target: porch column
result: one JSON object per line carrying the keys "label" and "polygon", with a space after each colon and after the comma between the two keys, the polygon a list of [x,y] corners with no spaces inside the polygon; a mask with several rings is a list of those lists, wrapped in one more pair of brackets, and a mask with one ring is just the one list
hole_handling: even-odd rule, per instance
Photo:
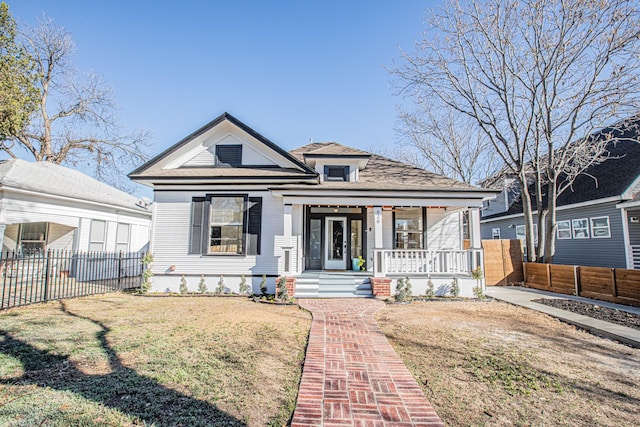
{"label": "porch column", "polygon": [[480,220],[480,212],[478,208],[469,208],[469,221],[470,243],[470,247],[473,249],[477,249],[481,248],[481,243]]}
{"label": "porch column", "polygon": [[284,228],[282,248],[283,254],[283,269],[285,274],[291,273],[293,260],[292,257],[292,251],[293,247],[292,242],[292,204],[284,204],[284,211],[283,222]]}
{"label": "porch column", "polygon": [[3,245],[4,235],[6,227],[6,224],[0,224],[0,252],[2,251]]}
{"label": "porch column", "polygon": [[379,252],[383,247],[382,206],[374,206],[373,210],[374,218],[374,257],[373,261],[374,271],[374,277],[384,277],[383,257],[381,252]]}
{"label": "porch column", "polygon": [[[470,264],[469,268],[472,270],[479,267],[484,271],[484,263],[481,239],[480,218],[480,213],[479,208],[469,208],[469,227],[471,256],[470,259]],[[484,285],[484,279],[483,281],[483,287]]]}

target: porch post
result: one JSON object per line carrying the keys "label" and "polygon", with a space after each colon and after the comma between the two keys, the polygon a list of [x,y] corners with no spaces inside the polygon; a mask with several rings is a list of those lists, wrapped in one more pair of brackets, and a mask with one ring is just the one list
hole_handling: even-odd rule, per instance
{"label": "porch post", "polygon": [[383,249],[383,240],[382,217],[382,206],[376,206],[372,209],[374,209],[374,249]]}
{"label": "porch post", "polygon": [[4,235],[6,227],[6,224],[0,224],[0,254],[1,254],[3,246]]}
{"label": "porch post", "polygon": [[479,267],[484,271],[484,263],[481,239],[480,222],[480,212],[479,208],[469,208],[469,226],[471,255],[469,268],[472,269]]}
{"label": "porch post", "polygon": [[284,204],[284,211],[283,222],[284,228],[282,248],[283,254],[283,273],[287,274],[292,272],[292,263],[293,265],[292,252],[293,247],[292,242],[292,204]]}
{"label": "porch post", "polygon": [[470,248],[475,249],[481,248],[481,243],[480,220],[480,212],[478,208],[469,208],[469,220],[470,242]]}

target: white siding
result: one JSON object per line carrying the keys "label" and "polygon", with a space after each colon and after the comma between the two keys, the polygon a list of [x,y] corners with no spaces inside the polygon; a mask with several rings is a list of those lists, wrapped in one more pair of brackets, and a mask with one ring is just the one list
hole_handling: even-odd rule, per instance
{"label": "white siding", "polygon": [[12,224],[6,226],[4,233],[3,247],[2,250],[5,251],[13,251],[17,249],[17,245],[19,228],[19,224]]}
{"label": "white siding", "polygon": [[86,251],[89,247],[89,234],[92,219],[106,221],[108,229],[106,250],[115,251],[115,235],[118,221],[137,226],[138,233],[132,233],[131,242],[136,241],[134,250],[144,247],[148,241],[151,218],[150,213],[129,213],[121,208],[88,204],[81,201],[54,199],[49,197],[19,194],[4,191],[2,202],[2,216],[10,234],[5,231],[4,247],[11,250],[16,249],[15,240],[17,236],[17,225],[22,223],[45,222],[49,223],[49,242],[48,247],[52,249],[64,249]]}
{"label": "white siding", "polygon": [[275,162],[267,157],[262,153],[254,148],[253,144],[246,140],[228,134],[227,136],[218,141],[207,140],[204,144],[213,144],[207,147],[201,146],[200,151],[184,163],[185,167],[202,166],[210,166],[215,165],[215,159],[216,145],[242,145],[242,165],[265,165],[278,166]]}
{"label": "white siding", "polygon": [[431,208],[427,210],[427,249],[435,250],[444,249],[450,249],[457,250],[461,249],[461,231],[460,216],[458,211],[448,211],[444,209],[437,209]]}
{"label": "white siding", "polygon": [[[282,201],[267,192],[248,192],[248,197],[262,197],[262,218],[261,255],[212,255],[188,254],[190,230],[191,198],[217,192],[213,190],[204,192],[176,192],[156,193],[154,216],[153,252],[154,256],[153,274],[174,276],[203,274],[213,276],[226,275],[237,276],[244,274],[248,276],[275,275],[282,269],[283,208]],[[292,238],[292,244],[302,240],[296,233]],[[298,232],[300,225],[294,221],[294,233]],[[295,247],[293,255],[294,259],[299,248]],[[171,271],[171,266],[175,266],[175,270]]]}

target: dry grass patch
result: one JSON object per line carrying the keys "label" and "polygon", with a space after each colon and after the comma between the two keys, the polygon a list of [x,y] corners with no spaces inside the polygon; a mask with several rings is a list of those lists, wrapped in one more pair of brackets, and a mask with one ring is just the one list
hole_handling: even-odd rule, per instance
{"label": "dry grass patch", "polygon": [[0,425],[39,425],[56,426],[79,425],[152,425],[157,426],[190,425],[283,425],[293,412],[310,323],[310,315],[294,306],[270,306],[239,298],[156,298],[111,294],[16,309],[0,314]]}
{"label": "dry grass patch", "polygon": [[389,306],[377,313],[377,320],[393,346],[414,376],[444,422],[452,426],[552,425],[557,426],[634,426],[638,423],[640,400],[640,351],[584,332],[541,313],[499,302],[484,303],[462,302],[414,302],[414,304]]}

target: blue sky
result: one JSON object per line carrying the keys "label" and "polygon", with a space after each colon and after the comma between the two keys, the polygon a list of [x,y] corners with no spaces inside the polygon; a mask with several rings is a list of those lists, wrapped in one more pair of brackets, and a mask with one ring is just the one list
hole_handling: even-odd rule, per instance
{"label": "blue sky", "polygon": [[441,2],[424,0],[380,1],[270,1],[260,0],[222,1],[80,1],[8,0],[10,10],[19,23],[33,25],[43,12],[72,33],[77,49],[74,63],[81,71],[98,71],[111,85],[120,110],[121,121],[128,129],[145,128],[153,133],[151,155],[155,155],[225,111],[230,113],[287,150],[315,141],[333,141],[364,149],[397,143],[393,130],[399,98],[393,94],[390,76],[385,69],[399,54],[399,47],[409,50],[424,28],[425,10]]}

